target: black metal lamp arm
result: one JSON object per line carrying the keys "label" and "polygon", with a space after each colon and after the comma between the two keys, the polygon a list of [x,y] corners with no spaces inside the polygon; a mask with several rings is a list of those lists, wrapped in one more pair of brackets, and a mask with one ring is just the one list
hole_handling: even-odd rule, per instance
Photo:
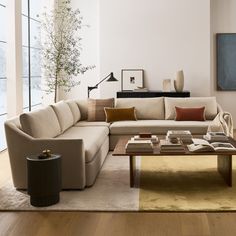
{"label": "black metal lamp arm", "polygon": [[89,98],[90,91],[94,90],[92,89],[97,89],[99,84],[100,84],[105,80],[111,75],[111,73],[109,74],[103,79],[94,86],[88,86],[88,96]]}

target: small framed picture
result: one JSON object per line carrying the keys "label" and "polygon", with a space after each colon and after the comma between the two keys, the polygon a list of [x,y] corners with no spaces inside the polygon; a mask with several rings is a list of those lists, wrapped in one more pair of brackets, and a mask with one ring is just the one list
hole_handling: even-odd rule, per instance
{"label": "small framed picture", "polygon": [[121,90],[124,91],[131,91],[138,88],[139,87],[143,87],[143,83],[144,71],[143,69],[122,69],[121,72]]}

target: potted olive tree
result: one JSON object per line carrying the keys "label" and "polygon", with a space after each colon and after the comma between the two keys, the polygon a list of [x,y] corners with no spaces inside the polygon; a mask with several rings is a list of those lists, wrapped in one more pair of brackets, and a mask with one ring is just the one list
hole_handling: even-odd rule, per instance
{"label": "potted olive tree", "polygon": [[80,31],[82,27],[87,26],[82,24],[82,17],[79,9],[73,10],[71,7],[71,0],[64,0],[59,4],[57,8],[49,12],[45,11],[42,15],[41,28],[42,26],[42,65],[46,88],[46,92],[50,93],[54,92],[54,102],[57,102],[58,90],[60,87],[66,92],[70,91],[72,87],[77,86],[80,82],[78,78],[78,74],[83,74],[90,69],[94,68],[94,66],[83,66],[80,60],[80,57],[82,49]]}

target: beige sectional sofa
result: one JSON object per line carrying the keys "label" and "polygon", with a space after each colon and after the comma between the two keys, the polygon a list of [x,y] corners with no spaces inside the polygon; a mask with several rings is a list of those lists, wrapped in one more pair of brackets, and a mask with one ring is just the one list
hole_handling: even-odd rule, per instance
{"label": "beige sectional sofa", "polygon": [[[105,122],[87,122],[87,100],[78,100],[62,101],[53,105],[34,111],[30,112],[6,121],[5,127],[7,143],[11,166],[14,185],[17,189],[27,189],[26,156],[39,153],[45,149],[49,149],[54,153],[58,153],[62,155],[62,189],[83,189],[84,187],[93,185],[105,159],[109,150],[113,150],[119,138],[125,136],[131,136],[140,132],[152,132],[153,134],[164,135],[170,129],[188,129],[194,134],[205,134],[209,126],[217,115],[221,110],[214,97],[202,98],[154,98],[116,99],[116,107],[135,107],[138,121],[121,121],[110,124]],[[175,121],[175,106],[190,107],[206,106],[206,121],[202,122],[196,121]]]}

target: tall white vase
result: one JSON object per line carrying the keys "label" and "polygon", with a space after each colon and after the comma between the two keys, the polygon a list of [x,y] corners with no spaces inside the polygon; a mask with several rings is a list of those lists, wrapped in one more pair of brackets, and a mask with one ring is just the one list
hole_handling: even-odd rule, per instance
{"label": "tall white vase", "polygon": [[182,92],[184,87],[184,75],[183,70],[179,70],[181,71],[177,71],[176,76],[176,80],[174,80],[174,87],[177,93],[178,92]]}

